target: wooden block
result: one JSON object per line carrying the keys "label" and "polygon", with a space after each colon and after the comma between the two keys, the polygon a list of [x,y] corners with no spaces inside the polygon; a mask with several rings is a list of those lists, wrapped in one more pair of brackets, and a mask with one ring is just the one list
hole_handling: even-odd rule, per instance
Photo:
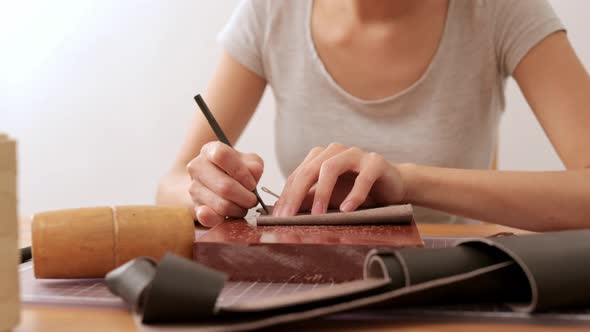
{"label": "wooden block", "polygon": [[362,278],[364,260],[367,253],[373,249],[389,249],[424,246],[414,220],[407,224],[389,225],[304,226],[253,226],[242,220],[223,222],[210,230],[194,242],[193,259],[212,268],[228,273],[232,280],[248,281],[317,283],[328,282],[343,282]]}
{"label": "wooden block", "polygon": [[16,172],[12,170],[6,170],[0,169],[0,193],[4,192],[12,195],[15,196],[15,192],[14,191],[16,187],[17,183],[16,178]]}
{"label": "wooden block", "polygon": [[3,156],[0,159],[0,171],[12,171],[15,175],[17,170],[16,151],[16,142],[12,140],[5,135],[1,135],[0,138],[0,156]]}
{"label": "wooden block", "polygon": [[18,324],[19,318],[19,297],[18,274],[18,266],[20,258],[17,243],[17,229],[18,225],[17,208],[17,195],[16,180],[17,174],[16,147],[16,143],[4,134],[0,134],[0,331],[10,330]]}
{"label": "wooden block", "polygon": [[[11,271],[16,270],[19,263],[17,259],[16,255],[9,255],[12,257],[7,257],[6,253],[11,252],[16,252],[17,244],[17,240],[13,238],[4,237],[0,243],[0,253],[2,253],[2,259],[0,259],[0,273],[2,273],[2,282],[0,282],[0,302],[6,298],[14,299],[18,292],[14,292],[15,288],[19,288],[14,286],[17,285],[17,274]],[[6,271],[12,272],[9,275]]]}
{"label": "wooden block", "polygon": [[6,193],[0,192],[0,215],[4,221],[0,221],[1,225],[0,228],[0,236],[3,235],[10,237],[17,233],[18,229],[18,225],[8,221],[14,220],[18,220],[17,200],[13,193],[13,195],[9,195]]}

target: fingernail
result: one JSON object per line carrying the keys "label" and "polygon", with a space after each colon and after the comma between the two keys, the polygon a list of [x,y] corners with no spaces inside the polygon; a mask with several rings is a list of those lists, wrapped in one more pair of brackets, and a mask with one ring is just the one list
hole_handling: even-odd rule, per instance
{"label": "fingernail", "polygon": [[321,201],[315,201],[313,204],[311,213],[314,214],[321,214],[325,212],[324,207]]}
{"label": "fingernail", "polygon": [[344,212],[351,212],[354,208],[354,204],[353,202],[349,200],[350,201],[346,201],[341,204],[340,210]]}
{"label": "fingernail", "polygon": [[195,207],[194,209],[196,220],[197,218],[197,221],[201,222],[202,217],[200,211],[199,207]]}

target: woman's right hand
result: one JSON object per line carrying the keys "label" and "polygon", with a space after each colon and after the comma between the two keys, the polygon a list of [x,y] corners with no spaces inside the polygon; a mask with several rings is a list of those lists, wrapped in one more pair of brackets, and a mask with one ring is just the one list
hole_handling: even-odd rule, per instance
{"label": "woman's right hand", "polygon": [[231,147],[218,141],[208,143],[203,146],[198,156],[188,163],[187,168],[191,181],[189,192],[195,207],[196,217],[201,224],[208,227],[212,227],[224,220],[226,216],[233,217],[244,217],[248,209],[257,205],[257,199],[253,192],[263,172],[263,161],[258,155],[238,152]]}

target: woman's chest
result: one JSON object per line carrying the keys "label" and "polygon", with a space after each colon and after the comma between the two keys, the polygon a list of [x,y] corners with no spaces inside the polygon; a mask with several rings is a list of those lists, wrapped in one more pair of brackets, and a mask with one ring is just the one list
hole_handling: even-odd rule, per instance
{"label": "woman's chest", "polygon": [[395,95],[410,87],[421,78],[426,71],[433,54],[416,54],[410,55],[403,51],[398,51],[372,45],[361,47],[344,46],[339,48],[319,43],[316,46],[319,55],[329,75],[337,85],[349,94],[363,100],[373,100],[380,99]]}
{"label": "woman's chest", "polygon": [[402,22],[363,26],[359,25],[351,27],[322,17],[322,10],[313,11],[311,19],[311,32],[312,46],[319,60],[334,83],[349,94],[363,100],[374,100],[393,96],[409,88],[420,80],[426,73],[442,43],[447,13],[446,1],[439,1],[422,15],[431,14],[426,21],[423,17]]}

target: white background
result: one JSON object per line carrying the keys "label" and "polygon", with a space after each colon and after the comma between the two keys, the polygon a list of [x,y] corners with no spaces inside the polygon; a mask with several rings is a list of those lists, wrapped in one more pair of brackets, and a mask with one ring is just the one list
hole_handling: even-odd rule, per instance
{"label": "white background", "polygon": [[[20,178],[20,206],[22,215],[49,209],[86,206],[153,203],[158,179],[170,165],[188,126],[191,113],[196,111],[192,96],[204,89],[221,51],[214,38],[228,18],[237,1],[84,0],[18,1],[0,1],[0,131],[7,132],[19,140]],[[499,162],[501,169],[536,170],[563,169],[562,165],[515,85],[511,83],[508,89],[508,107],[502,121]],[[275,164],[273,137],[273,96],[267,91],[260,108],[237,146],[242,150],[259,152],[267,162],[262,184],[280,191],[283,180]],[[570,38],[583,62],[590,65],[590,41],[587,37],[590,25],[587,16],[590,6],[587,0],[553,1],[552,5],[568,28]]]}

